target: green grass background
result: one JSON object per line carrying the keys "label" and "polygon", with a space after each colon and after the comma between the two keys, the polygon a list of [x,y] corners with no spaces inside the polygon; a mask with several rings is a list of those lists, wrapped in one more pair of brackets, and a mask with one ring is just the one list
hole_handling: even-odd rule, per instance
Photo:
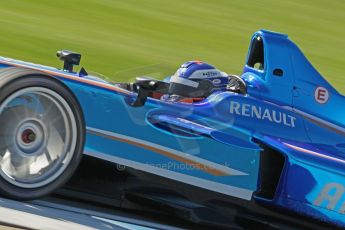
{"label": "green grass background", "polygon": [[33,62],[60,67],[61,63],[55,57],[56,50],[69,49],[83,53],[82,64],[86,69],[103,74],[115,81],[129,80],[139,75],[152,75],[156,77],[162,77],[173,73],[182,62],[192,59],[199,59],[208,62],[229,73],[241,73],[251,35],[257,30],[263,28],[286,33],[297,43],[318,70],[341,92],[345,93],[345,77],[343,69],[345,64],[345,0],[292,0],[286,1],[272,0],[141,0],[9,0],[0,2],[0,55]]}

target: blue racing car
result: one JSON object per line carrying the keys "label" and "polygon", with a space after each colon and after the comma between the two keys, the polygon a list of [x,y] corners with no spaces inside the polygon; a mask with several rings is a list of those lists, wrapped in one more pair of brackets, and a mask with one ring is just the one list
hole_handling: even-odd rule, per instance
{"label": "blue racing car", "polygon": [[[288,215],[312,219],[339,227],[345,227],[345,112],[341,108],[345,100],[314,68],[296,45],[283,34],[262,30],[253,34],[242,76],[237,76],[223,72],[211,65],[201,61],[190,61],[185,63],[171,76],[161,81],[148,77],[138,77],[134,83],[110,83],[88,74],[83,67],[78,73],[72,69],[79,64],[82,55],[68,51],[59,51],[58,56],[64,63],[63,70],[0,57],[0,192],[5,196],[21,200],[34,199],[48,194],[65,184],[75,171],[83,154],[128,167],[134,171],[151,175],[161,187],[143,198],[162,203],[171,207],[212,207],[217,206],[219,210],[237,206],[244,208],[254,204],[258,214],[264,210],[273,210],[283,218]],[[187,201],[182,204],[173,199],[161,198],[168,190],[184,195]],[[235,213],[220,211],[221,215],[230,217]],[[222,197],[218,207],[214,197]],[[132,197],[140,197],[139,192],[132,192]],[[209,194],[200,199],[201,193]],[[94,172],[100,169],[90,168]]]}

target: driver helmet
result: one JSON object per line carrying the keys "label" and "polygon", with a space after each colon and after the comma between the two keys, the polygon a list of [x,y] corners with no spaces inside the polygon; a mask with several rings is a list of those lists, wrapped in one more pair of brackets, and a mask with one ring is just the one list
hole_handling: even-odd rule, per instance
{"label": "driver helmet", "polygon": [[207,63],[199,61],[190,61],[183,64],[170,79],[169,94],[172,95],[176,95],[184,97],[195,98],[205,98],[210,95],[213,91],[218,90],[226,89],[229,79],[228,75],[224,72],[220,71],[213,66]]}

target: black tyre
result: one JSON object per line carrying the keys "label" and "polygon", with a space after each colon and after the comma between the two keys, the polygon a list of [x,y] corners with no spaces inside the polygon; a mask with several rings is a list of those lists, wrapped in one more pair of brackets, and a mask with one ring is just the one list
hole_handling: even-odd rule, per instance
{"label": "black tyre", "polygon": [[5,84],[0,90],[0,193],[7,197],[22,200],[26,200],[33,199],[47,195],[61,186],[72,176],[80,161],[84,145],[85,133],[85,127],[82,112],[79,103],[69,89],[57,80],[51,77],[36,74],[19,77]]}

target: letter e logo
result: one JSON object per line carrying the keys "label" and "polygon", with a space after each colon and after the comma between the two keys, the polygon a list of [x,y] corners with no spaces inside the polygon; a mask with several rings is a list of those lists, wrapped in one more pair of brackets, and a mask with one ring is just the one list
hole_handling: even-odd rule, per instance
{"label": "letter e logo", "polygon": [[317,87],[315,91],[314,95],[316,102],[321,103],[319,104],[323,104],[327,102],[329,98],[329,94],[328,90],[323,87]]}

